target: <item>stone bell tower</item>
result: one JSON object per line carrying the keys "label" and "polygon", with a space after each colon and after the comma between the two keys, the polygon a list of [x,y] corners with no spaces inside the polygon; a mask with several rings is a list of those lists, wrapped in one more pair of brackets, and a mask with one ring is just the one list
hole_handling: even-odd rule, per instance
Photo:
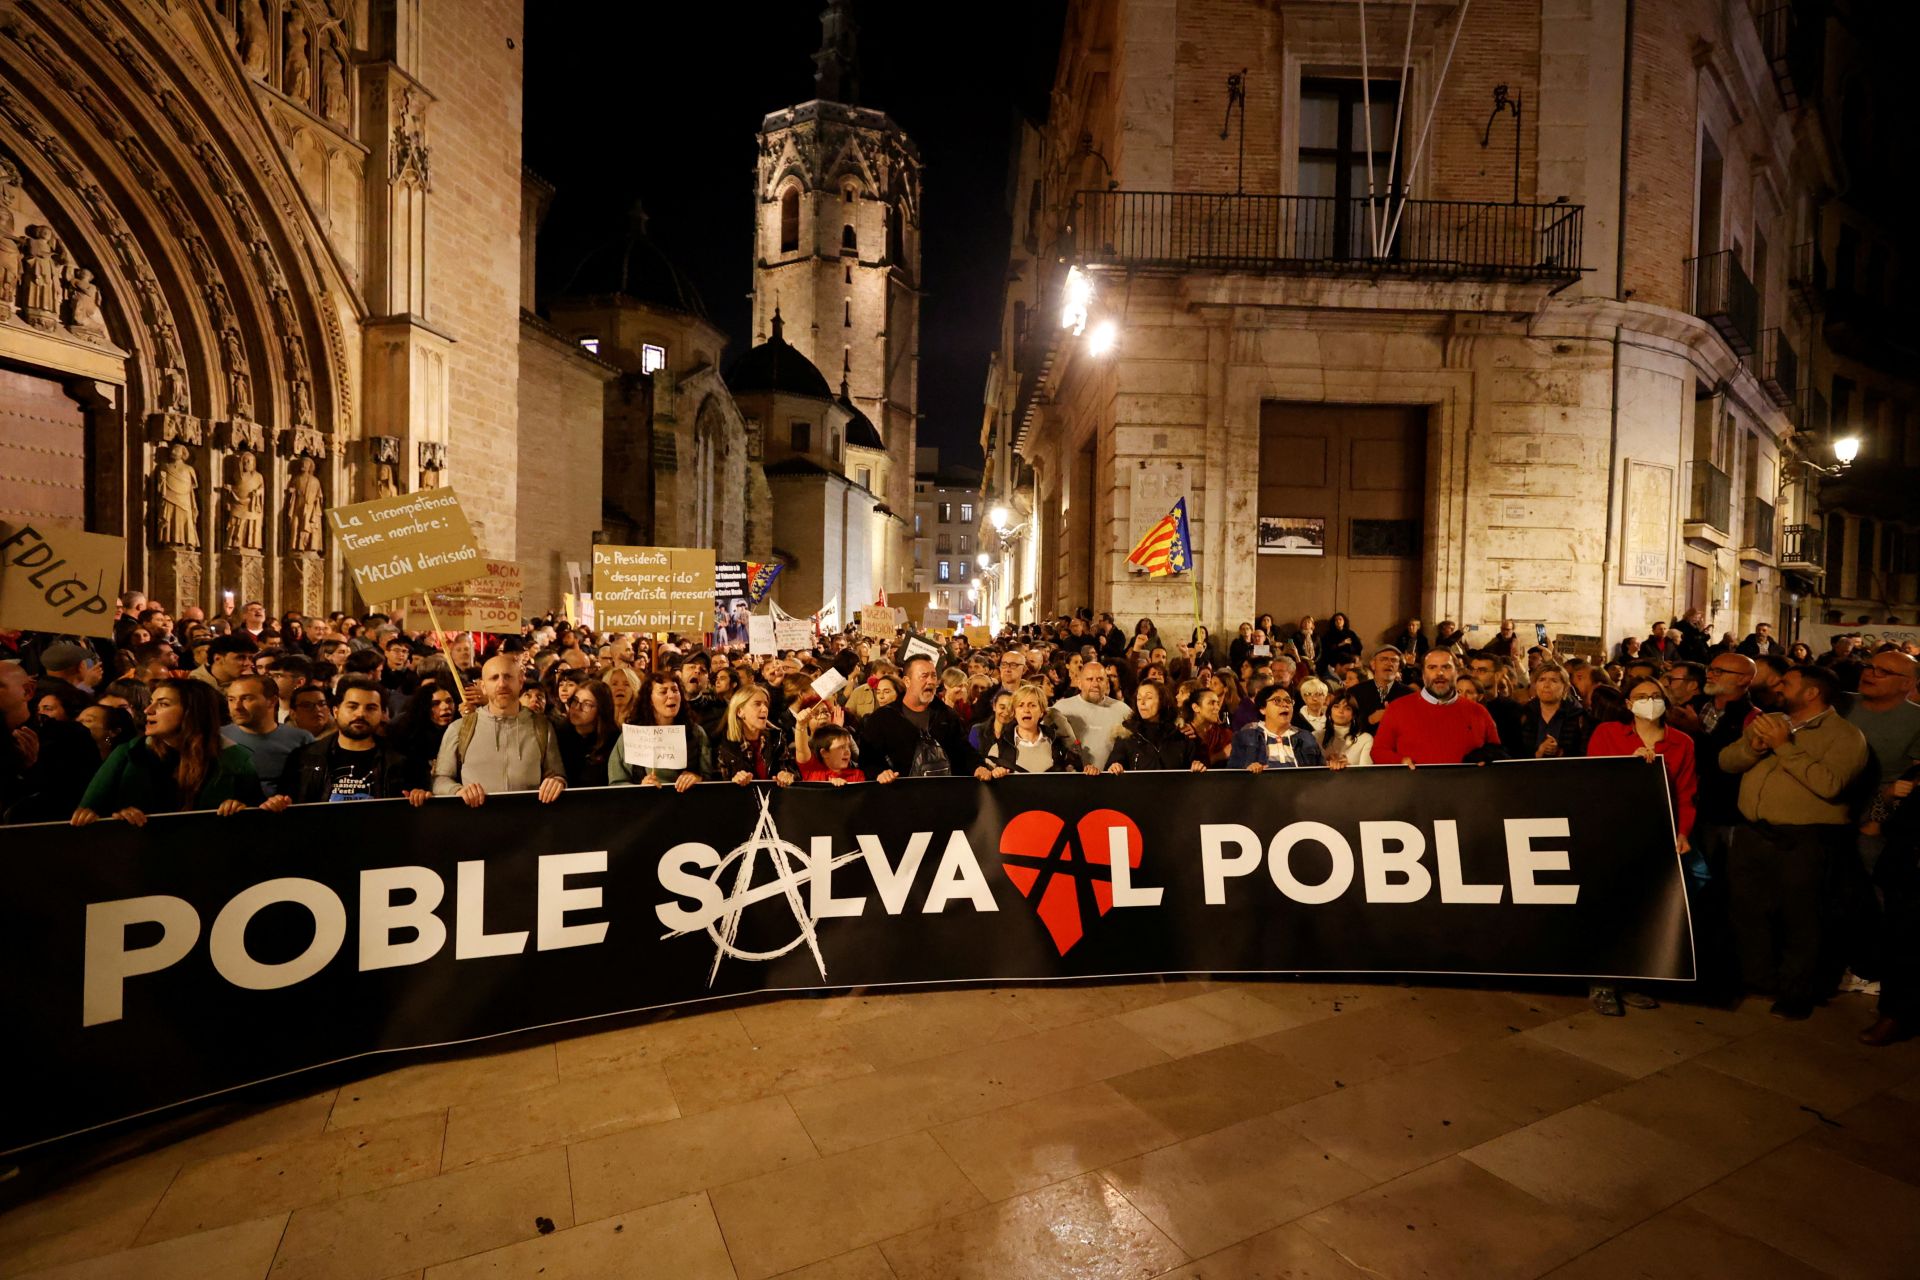
{"label": "stone bell tower", "polygon": [[814,56],[816,98],[766,115],[760,128],[755,188],[754,342],[767,339],[776,307],[783,313],[785,337],[835,385],[845,382],[851,402],[877,425],[889,458],[880,499],[895,514],[875,563],[877,580],[891,590],[910,586],[912,489],[918,416],[918,375],[921,161],[912,139],[883,112],[858,105],[857,29],[847,0],[831,0],[821,15],[822,46]]}

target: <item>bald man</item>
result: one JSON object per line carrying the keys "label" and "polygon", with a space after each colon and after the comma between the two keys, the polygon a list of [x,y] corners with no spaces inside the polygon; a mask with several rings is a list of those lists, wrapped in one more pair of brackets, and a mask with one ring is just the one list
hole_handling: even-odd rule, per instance
{"label": "bald man", "polygon": [[521,707],[520,698],[524,677],[517,655],[497,654],[486,662],[480,677],[482,704],[448,727],[434,765],[432,790],[436,796],[459,795],[469,807],[481,807],[490,792],[537,790],[542,803],[553,803],[565,789],[565,768],[550,718]]}

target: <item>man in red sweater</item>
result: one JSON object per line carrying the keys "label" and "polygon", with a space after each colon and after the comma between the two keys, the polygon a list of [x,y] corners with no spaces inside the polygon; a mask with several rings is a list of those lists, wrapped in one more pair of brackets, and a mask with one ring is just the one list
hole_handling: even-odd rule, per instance
{"label": "man in red sweater", "polygon": [[1500,738],[1490,713],[1480,704],[1458,697],[1455,689],[1456,669],[1451,652],[1436,648],[1426,654],[1421,663],[1422,687],[1418,696],[1404,697],[1389,704],[1376,732],[1372,758],[1376,764],[1444,764],[1477,763],[1504,758]]}

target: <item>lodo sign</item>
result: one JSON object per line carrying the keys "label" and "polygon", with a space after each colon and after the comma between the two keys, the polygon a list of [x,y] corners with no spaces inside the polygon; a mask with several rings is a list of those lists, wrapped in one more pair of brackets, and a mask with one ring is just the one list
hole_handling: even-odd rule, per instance
{"label": "lodo sign", "polygon": [[0,522],[0,627],[92,636],[111,636],[127,547],[123,538],[91,533],[64,526]]}
{"label": "lodo sign", "polygon": [[1662,770],[1628,757],[1421,768],[1188,773],[905,780],[892,785],[572,789],[554,806],[523,793],[492,796],[483,814],[450,800],[299,806],[284,814],[157,816],[139,830],[120,823],[9,827],[9,859],[0,860],[0,966],[35,980],[0,985],[0,1023],[32,1053],[16,1055],[13,1086],[34,1104],[0,1111],[0,1152],[318,1065],[721,996],[867,985],[1046,980],[1165,973],[1421,973],[1683,979],[1694,973],[1689,916]]}
{"label": "lodo sign", "polygon": [[520,631],[523,615],[523,581],[521,567],[515,562],[485,561],[481,576],[473,577],[450,588],[431,591],[432,614],[417,596],[406,600],[405,628],[410,631],[423,631],[433,627],[436,618],[440,628],[450,631],[471,631],[512,634]]}
{"label": "lodo sign", "polygon": [[389,600],[470,579],[480,572],[484,561],[453,489],[436,489],[329,509],[326,517],[364,601]]}
{"label": "lodo sign", "polygon": [[592,552],[592,600],[598,627],[604,631],[677,632],[705,633],[714,620],[715,561],[712,549],[595,545]]}

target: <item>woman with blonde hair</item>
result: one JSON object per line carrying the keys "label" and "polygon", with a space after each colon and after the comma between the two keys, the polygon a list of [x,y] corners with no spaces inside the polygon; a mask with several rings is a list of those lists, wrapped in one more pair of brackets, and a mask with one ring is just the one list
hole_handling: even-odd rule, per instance
{"label": "woman with blonde hair", "polygon": [[616,667],[606,673],[603,682],[608,688],[613,700],[612,712],[616,723],[640,723],[635,717],[637,710],[641,705],[640,695],[643,682],[641,677],[632,667]]}
{"label": "woman with blonde hair", "polygon": [[1058,773],[1098,772],[1082,760],[1078,747],[1048,722],[1046,693],[1041,685],[1024,681],[1012,694],[1012,719],[983,755],[983,763],[975,770],[975,777],[983,781],[1003,777],[1012,772],[1035,773]]}
{"label": "woman with blonde hair", "polygon": [[1328,724],[1328,707],[1331,691],[1325,682],[1317,677],[1309,676],[1298,685],[1299,704],[1293,715],[1293,723],[1298,727],[1305,729],[1316,739],[1321,737]]}
{"label": "woman with blonde hair", "polygon": [[794,781],[795,773],[786,736],[772,720],[770,695],[763,685],[749,684],[736,691],[729,700],[723,719],[723,737],[715,748],[716,774],[741,785],[771,780],[784,787]]}

